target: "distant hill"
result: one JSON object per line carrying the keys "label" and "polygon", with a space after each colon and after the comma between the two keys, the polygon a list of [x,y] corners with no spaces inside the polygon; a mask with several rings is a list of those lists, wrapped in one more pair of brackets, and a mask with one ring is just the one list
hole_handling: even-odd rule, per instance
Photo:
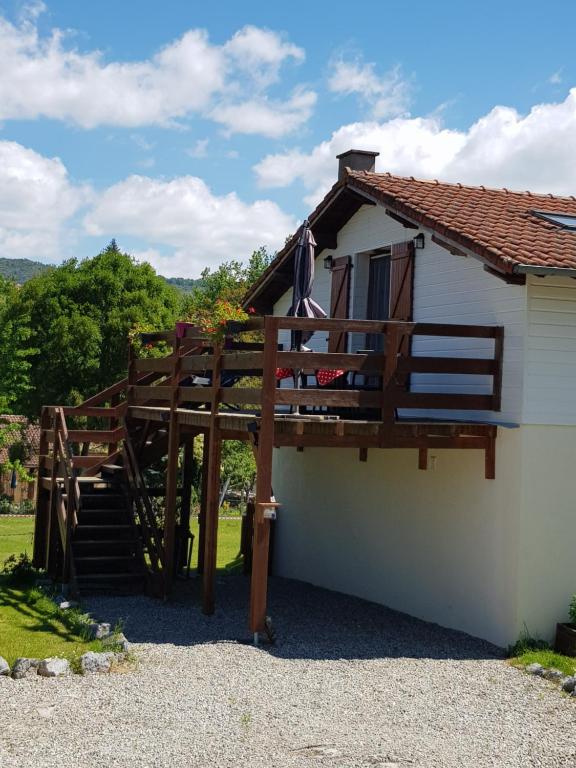
{"label": "distant hill", "polygon": [[0,276],[14,280],[17,284],[22,284],[31,278],[49,268],[46,264],[24,258],[22,259],[0,258]]}
{"label": "distant hill", "polygon": [[[10,279],[21,285],[36,275],[50,268],[48,265],[35,261],[23,258],[23,259],[0,258],[0,276]],[[195,286],[200,283],[200,279],[193,279],[176,277],[174,278],[163,278],[172,286],[184,293],[190,293]]]}
{"label": "distant hill", "polygon": [[164,278],[166,282],[173,286],[184,293],[190,293],[194,287],[198,286],[201,282],[201,278],[195,279],[176,277],[170,278]]}

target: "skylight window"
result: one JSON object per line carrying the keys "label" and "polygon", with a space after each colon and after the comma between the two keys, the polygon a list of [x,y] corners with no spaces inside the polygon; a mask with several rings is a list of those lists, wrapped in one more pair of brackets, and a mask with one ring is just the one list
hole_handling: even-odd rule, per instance
{"label": "skylight window", "polygon": [[558,226],[565,229],[576,230],[576,215],[542,211],[532,211],[533,214]]}

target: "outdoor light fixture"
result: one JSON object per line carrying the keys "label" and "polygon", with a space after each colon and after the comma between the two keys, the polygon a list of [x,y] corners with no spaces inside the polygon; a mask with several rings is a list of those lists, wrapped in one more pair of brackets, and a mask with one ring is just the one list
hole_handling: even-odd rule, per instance
{"label": "outdoor light fixture", "polygon": [[413,238],[414,244],[416,249],[423,249],[425,245],[425,237],[423,233],[420,233]]}
{"label": "outdoor light fixture", "polygon": [[328,270],[332,270],[333,266],[333,256],[330,254],[323,259],[324,268]]}

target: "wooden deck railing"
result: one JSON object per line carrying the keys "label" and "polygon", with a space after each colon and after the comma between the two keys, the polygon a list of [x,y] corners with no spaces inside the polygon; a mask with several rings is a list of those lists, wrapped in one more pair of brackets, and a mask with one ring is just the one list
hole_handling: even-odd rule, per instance
{"label": "wooden deck railing", "polygon": [[[243,324],[229,323],[230,338],[247,330],[261,329],[264,333],[264,341],[259,350],[229,351],[220,347],[195,356],[178,359],[178,376],[174,377],[175,356],[157,359],[133,359],[127,395],[130,404],[165,405],[169,404],[198,406],[208,404],[263,407],[290,406],[339,409],[377,409],[383,422],[393,421],[397,410],[499,411],[501,406],[503,328],[496,326],[299,318],[271,316]],[[279,332],[293,330],[368,334],[382,337],[382,353],[342,353],[279,351]],[[377,379],[378,386],[353,388],[349,375],[342,376],[331,388],[309,387],[298,389],[277,386],[276,371],[279,367],[313,372],[318,369],[341,370]],[[489,357],[413,354],[410,341],[423,337],[493,340]],[[410,386],[410,374],[473,376],[490,377],[489,391],[471,394],[464,391],[422,391]],[[190,374],[212,378],[215,370],[220,371],[220,377],[235,376],[240,380],[233,386],[182,386],[181,382]],[[261,386],[241,386],[241,377],[261,377]],[[140,384],[142,375],[153,373],[158,376],[156,384]]]}

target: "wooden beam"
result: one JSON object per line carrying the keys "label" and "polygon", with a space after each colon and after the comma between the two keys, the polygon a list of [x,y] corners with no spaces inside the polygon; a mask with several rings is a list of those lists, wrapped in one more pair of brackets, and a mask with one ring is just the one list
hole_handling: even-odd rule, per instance
{"label": "wooden beam", "polygon": [[402,224],[405,228],[414,229],[419,229],[419,225],[413,222],[401,215],[387,208],[386,207],[385,212],[388,216]]}
{"label": "wooden beam", "polygon": [[215,591],[217,552],[217,540],[220,482],[221,436],[218,424],[219,395],[221,380],[221,347],[217,344],[214,349],[214,356],[212,397],[208,438],[208,463],[207,480],[205,538],[203,573],[203,613],[209,615],[213,614],[215,609]]}
{"label": "wooden beam", "polygon": [[256,493],[252,555],[252,569],[250,599],[250,629],[257,639],[257,633],[264,631],[266,626],[267,591],[270,537],[270,519],[265,517],[266,504],[270,504],[272,499],[272,462],[274,442],[274,415],[276,390],[276,379],[278,330],[280,318],[268,317],[265,319],[264,364],[262,387],[262,403],[260,427],[258,438]]}
{"label": "wooden beam", "polygon": [[496,471],[496,442],[494,438],[489,438],[486,443],[485,454],[485,479],[495,479]]}
{"label": "wooden beam", "polygon": [[166,475],[166,487],[163,542],[164,546],[163,572],[163,593],[166,600],[171,590],[174,577],[175,561],[175,543],[176,511],[178,480],[178,459],[180,443],[179,425],[177,413],[178,384],[180,376],[180,352],[181,340],[175,336],[173,348],[171,386],[162,389],[170,389],[170,418],[168,436],[168,449]]}
{"label": "wooden beam", "polygon": [[510,273],[500,272],[500,271],[488,265],[484,265],[484,271],[508,284],[517,285],[525,285],[526,281],[526,274]]}
{"label": "wooden beam", "polygon": [[[182,474],[182,481],[181,504],[180,524],[182,540],[186,542],[186,548],[182,543],[182,556],[187,552],[187,545],[189,541],[192,494],[195,462],[194,455],[194,435],[187,435],[184,441],[184,450]],[[186,566],[186,562],[181,562],[182,567]]]}
{"label": "wooden beam", "polygon": [[427,470],[428,466],[428,448],[419,448],[418,453],[418,468],[421,470]]}
{"label": "wooden beam", "polygon": [[209,446],[209,439],[208,434],[203,434],[203,447],[201,483],[200,509],[198,522],[199,526],[198,539],[198,550],[197,573],[202,574],[204,570],[204,566],[206,531],[207,492],[208,482]]}

